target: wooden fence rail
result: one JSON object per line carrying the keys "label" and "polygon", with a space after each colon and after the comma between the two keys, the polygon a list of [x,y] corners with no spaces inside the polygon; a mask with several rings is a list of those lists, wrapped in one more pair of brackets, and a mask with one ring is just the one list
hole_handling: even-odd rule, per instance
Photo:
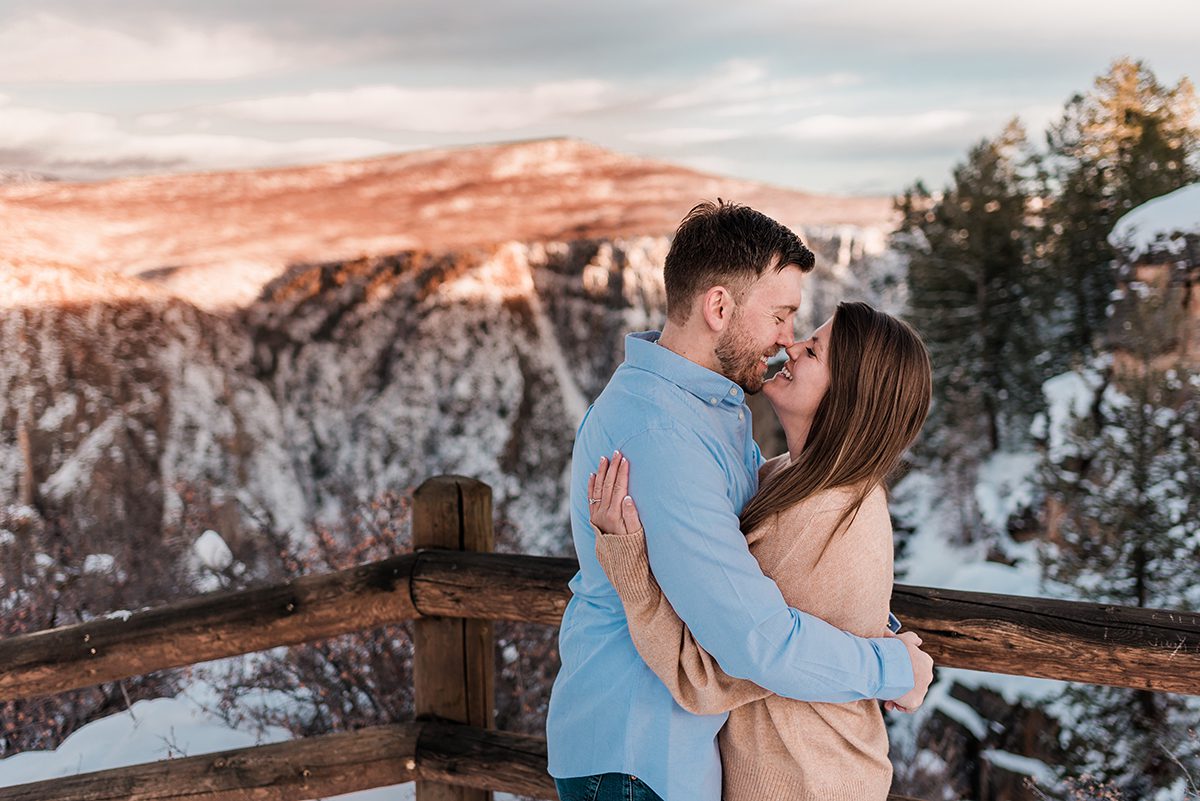
{"label": "wooden fence rail", "polygon": [[[183,601],[0,640],[0,701],[47,695],[155,671],[414,620],[414,722],[130,767],[0,789],[0,801],[106,801],[119,798],[228,800],[309,798],[416,780],[418,801],[486,801],[493,789],[552,799],[543,739],[489,730],[492,721],[493,647],[491,620],[559,625],[570,597],[567,582],[579,567],[574,560],[488,553],[492,546],[491,493],[486,484],[460,477],[438,477],[423,484],[414,497],[413,539],[417,552],[337,572],[244,591],[213,593]],[[891,606],[907,627],[919,632],[939,665],[1047,678],[1200,695],[1200,614],[897,585]]]}
{"label": "wooden fence rail", "polygon": [[[0,700],[46,695],[151,672],[275,647],[313,641],[406,620],[436,616],[558,624],[571,594],[565,585],[578,568],[575,560],[532,556],[424,550],[326,575],[310,576],[279,585],[236,592],[219,592],[131,613],[0,640]],[[1200,614],[896,585],[892,608],[908,627],[922,634],[928,651],[940,665],[1038,677],[1200,695]]]}
{"label": "wooden fence rail", "polygon": [[[556,799],[553,781],[546,771],[546,742],[544,738],[433,721],[418,721],[365,728],[361,730],[143,764],[0,789],[0,801],[274,801],[290,801],[358,791],[416,780],[479,791],[498,791],[544,799]],[[916,801],[893,793],[888,801]]]}

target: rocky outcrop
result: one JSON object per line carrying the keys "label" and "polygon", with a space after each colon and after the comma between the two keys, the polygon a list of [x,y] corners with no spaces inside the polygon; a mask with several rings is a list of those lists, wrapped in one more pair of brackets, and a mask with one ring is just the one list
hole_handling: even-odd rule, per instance
{"label": "rocky outcrop", "polygon": [[1114,350],[1114,365],[1118,373],[1140,373],[1147,369],[1166,370],[1182,365],[1191,369],[1200,369],[1200,184],[1193,184],[1152,200],[1130,211],[1118,221],[1110,238],[1120,255],[1117,266],[1117,290],[1114,295],[1109,337]]}
{"label": "rocky outcrop", "polygon": [[453,472],[476,476],[495,487],[497,509],[521,548],[535,552],[565,552],[565,474],[576,424],[621,358],[624,333],[661,325],[664,305],[660,271],[672,227],[695,199],[719,194],[758,205],[782,218],[811,213],[816,224],[800,228],[822,259],[807,295],[804,328],[820,321],[845,294],[879,296],[890,263],[882,249],[890,210],[876,199],[825,199],[626,157],[570,140],[553,140],[315,167],[51,186],[19,186],[0,191],[0,236],[11,243],[0,266],[0,388],[0,498],[30,495],[39,506],[102,538],[171,526],[200,495],[230,539],[262,527],[299,536],[383,491],[405,491],[432,474]]}
{"label": "rocky outcrop", "polygon": [[[187,495],[202,487],[234,542],[240,530],[263,526],[300,536],[345,512],[344,505],[388,491],[405,491],[432,474],[458,473],[479,477],[495,489],[497,509],[526,551],[560,553],[570,547],[565,528],[566,473],[575,426],[621,358],[624,333],[662,325],[664,304],[660,267],[669,243],[665,237],[527,244],[511,242],[489,251],[437,254],[412,251],[375,258],[295,265],[266,285],[257,301],[228,315],[205,311],[176,298],[142,298],[10,308],[0,313],[5,348],[0,353],[0,423],[0,488],[12,499],[31,476],[38,504],[105,538],[168,526],[183,513]],[[862,277],[865,261],[853,260],[825,264],[813,283],[872,292]],[[811,317],[825,314],[839,291],[810,292]],[[834,251],[845,243],[831,238],[813,242]],[[34,447],[22,451],[19,432],[27,432]]]}

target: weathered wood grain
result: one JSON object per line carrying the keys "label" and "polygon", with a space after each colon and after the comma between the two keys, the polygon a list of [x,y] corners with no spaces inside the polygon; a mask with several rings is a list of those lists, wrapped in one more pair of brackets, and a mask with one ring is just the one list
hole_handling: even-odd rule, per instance
{"label": "weathered wood grain", "polygon": [[278,585],[235,592],[217,592],[161,606],[99,618],[92,621],[0,640],[0,700],[51,694],[141,674],[269,648],[317,640],[417,617],[410,595],[411,573],[417,557],[405,555],[329,574],[309,576]]}
{"label": "weathered wood grain", "polygon": [[[0,700],[50,694],[161,669],[337,635],[425,615],[519,621],[558,625],[571,594],[566,583],[578,568],[573,559],[429,550],[327,575],[307,577],[288,584],[236,593],[217,593],[132,613],[128,619],[107,619],[0,640]],[[892,608],[907,626],[924,636],[926,648],[940,665],[1151,690],[1200,695],[1200,614],[896,585]]]}
{"label": "weathered wood grain", "polygon": [[538,623],[558,627],[571,596],[567,584],[578,569],[578,563],[573,559],[506,554],[481,554],[426,551],[420,553],[414,573],[412,592],[415,606],[423,614]]}
{"label": "weathered wood grain", "polygon": [[221,752],[167,760],[8,787],[0,789],[0,801],[299,801],[412,781],[417,775],[416,753],[419,724],[403,723]]}
{"label": "weathered wood grain", "polygon": [[[558,798],[553,779],[547,771],[547,746],[545,738],[499,731],[485,731],[464,726],[429,722],[422,725],[418,740],[418,768],[422,777],[460,785],[554,801]],[[920,801],[907,796],[889,794],[888,801]]]}
{"label": "weathered wood grain", "polygon": [[423,778],[462,786],[531,796],[536,798],[557,799],[553,780],[547,772],[547,747],[545,738],[430,721],[422,725],[418,741],[420,772]]}
{"label": "weathered wood grain", "polygon": [[[418,719],[436,718],[483,730],[492,727],[494,704],[494,640],[491,619],[465,619],[461,617],[422,617],[414,623],[414,703]],[[466,477],[444,476],[427,480],[415,491],[413,502],[413,546],[418,549],[433,548],[489,554],[494,546],[491,487]],[[492,795],[487,788],[450,784],[424,777],[417,780],[416,801],[490,801]]]}
{"label": "weathered wood grain", "polygon": [[[896,585],[891,606],[907,627],[923,636],[926,650],[943,666],[1169,692],[1200,695],[1200,614],[1192,613]],[[416,605],[424,613],[523,621],[557,625],[571,595],[565,585],[578,568],[574,560],[501,555],[425,553],[414,573],[413,593]]]}
{"label": "weathered wood grain", "polygon": [[1194,613],[896,585],[891,606],[907,627],[921,634],[923,646],[937,664],[993,672],[1178,693],[1200,695],[1200,613]]}
{"label": "weathered wood grain", "polygon": [[[281,743],[156,762],[4,788],[0,788],[0,801],[296,801],[392,785],[413,780],[434,782],[471,791],[498,791],[544,799],[557,799],[554,784],[547,771],[547,748],[545,738],[434,721],[419,721],[373,727],[352,732],[318,736]],[[888,801],[918,801],[892,794]]]}

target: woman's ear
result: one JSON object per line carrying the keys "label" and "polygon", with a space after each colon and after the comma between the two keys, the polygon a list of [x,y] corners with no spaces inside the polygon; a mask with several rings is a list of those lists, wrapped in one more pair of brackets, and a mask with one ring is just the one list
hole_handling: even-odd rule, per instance
{"label": "woman's ear", "polygon": [[715,333],[720,333],[726,328],[732,318],[735,302],[732,293],[722,286],[717,285],[706,291],[702,298],[701,304],[703,317],[709,329]]}

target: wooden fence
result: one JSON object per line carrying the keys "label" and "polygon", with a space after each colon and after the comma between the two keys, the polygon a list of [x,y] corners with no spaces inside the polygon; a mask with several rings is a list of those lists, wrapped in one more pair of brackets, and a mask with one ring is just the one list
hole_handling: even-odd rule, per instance
{"label": "wooden fence", "polygon": [[[553,783],[546,772],[546,746],[543,738],[492,730],[494,675],[492,620],[558,625],[569,599],[568,581],[578,568],[575,560],[494,553],[490,487],[467,477],[445,476],[427,480],[415,493],[413,508],[414,553],[268,587],[211,594],[130,613],[0,640],[0,700],[42,696],[147,673],[414,620],[414,721],[97,772],[0,789],[0,801],[179,801],[297,801],[416,780],[418,801],[484,801],[493,790],[554,799]],[[938,665],[1166,692],[1200,694],[1200,614],[897,585],[891,608],[915,631]]]}

